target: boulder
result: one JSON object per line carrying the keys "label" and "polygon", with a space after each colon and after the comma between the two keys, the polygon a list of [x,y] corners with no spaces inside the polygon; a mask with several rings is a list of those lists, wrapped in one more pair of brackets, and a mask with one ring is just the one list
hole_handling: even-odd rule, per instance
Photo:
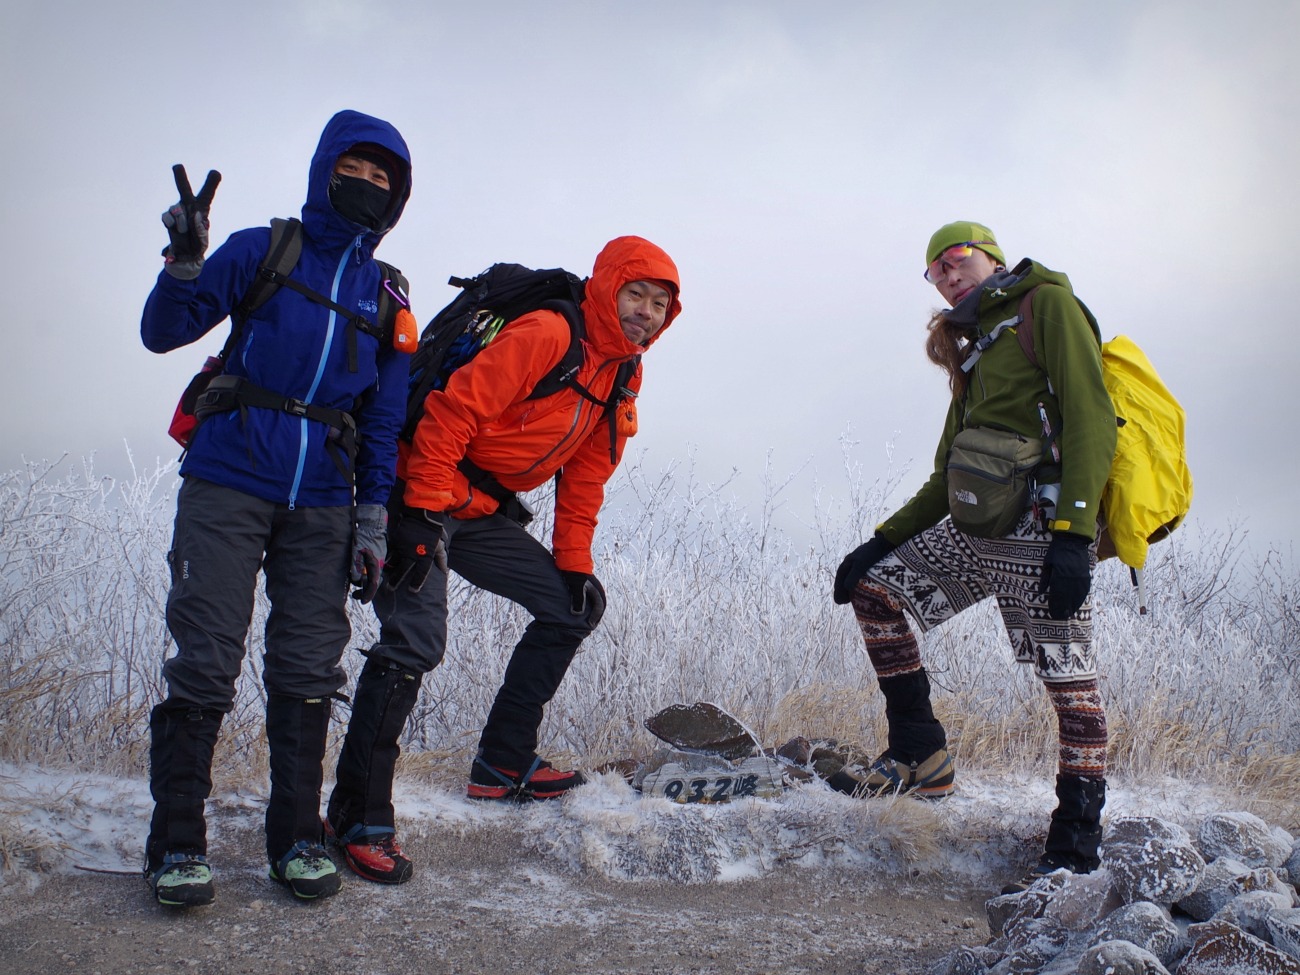
{"label": "boulder", "polygon": [[1064,885],[1055,892],[1047,908],[1047,914],[1057,919],[1069,930],[1079,932],[1090,930],[1101,920],[1121,906],[1123,902],[1115,892],[1112,878],[1106,869],[1100,869],[1090,874],[1064,874]]}
{"label": "boulder", "polygon": [[1172,844],[1191,844],[1191,835],[1182,826],[1156,817],[1146,816],[1123,816],[1112,819],[1107,826],[1103,846],[1108,849],[1114,846],[1131,845],[1141,846],[1152,839],[1160,839]]}
{"label": "boulder", "polygon": [[1292,896],[1291,888],[1280,879],[1274,870],[1267,868],[1252,870],[1240,862],[1228,857],[1222,857],[1211,862],[1205,869],[1199,885],[1176,903],[1178,908],[1196,921],[1206,921],[1230,901],[1239,895],[1247,892],[1261,890]]}
{"label": "boulder", "polygon": [[1287,874],[1287,880],[1300,891],[1300,839],[1294,842],[1290,856],[1283,866]]}
{"label": "boulder", "polygon": [[680,804],[724,802],[749,796],[768,797],[779,795],[784,789],[784,771],[780,762],[761,753],[736,761],[711,753],[704,754],[670,749],[659,749],[644,762],[632,777],[632,785],[646,796],[664,798]]}
{"label": "boulder", "polygon": [[1168,970],[1155,955],[1139,946],[1123,940],[1109,940],[1088,949],[1080,957],[1076,970],[1078,975],[1169,975]]}
{"label": "boulder", "polygon": [[1264,922],[1268,935],[1267,940],[1274,946],[1295,958],[1300,958],[1300,909],[1295,908],[1285,911],[1277,911],[1265,916]]}
{"label": "boulder", "polygon": [[645,719],[644,725],[652,734],[676,748],[697,752],[716,754],[733,761],[738,761],[761,751],[761,747],[742,722],[723,709],[709,702],[698,702],[690,705],[674,704]]}
{"label": "boulder", "polygon": [[1001,959],[1000,952],[985,946],[968,946],[957,949],[950,953],[931,969],[931,975],[986,975],[991,967]]}
{"label": "boulder", "polygon": [[1149,901],[1164,905],[1176,902],[1196,890],[1206,869],[1205,862],[1188,837],[1175,839],[1153,834],[1143,844],[1107,845],[1102,864],[1109,870],[1116,892],[1124,902]]}
{"label": "boulder", "polygon": [[1168,966],[1177,958],[1182,948],[1183,936],[1166,909],[1149,901],[1138,901],[1119,908],[1102,919],[1095,932],[1094,943],[1110,941],[1128,942],[1141,948],[1155,956],[1163,965]]}
{"label": "boulder", "polygon": [[1300,975],[1300,961],[1269,944],[1226,922],[1220,921],[1190,926],[1188,933],[1194,945],[1178,966],[1175,975]]}
{"label": "boulder", "polygon": [[1001,895],[990,899],[985,905],[987,921],[991,935],[995,938],[1003,937],[1011,926],[1029,919],[1042,917],[1046,912],[1054,892],[1064,887],[1067,872],[1057,871],[1038,880],[1025,891],[1014,894]]}
{"label": "boulder", "polygon": [[1278,868],[1287,863],[1292,851],[1292,839],[1284,830],[1275,830],[1261,819],[1247,812],[1226,812],[1208,816],[1201,823],[1197,836],[1197,845],[1207,862],[1226,856],[1252,868]]}
{"label": "boulder", "polygon": [[1266,919],[1273,914],[1288,912],[1292,909],[1291,896],[1272,890],[1255,890],[1240,894],[1227,902],[1212,916],[1211,921],[1226,921],[1261,939],[1275,944],[1266,923]]}
{"label": "boulder", "polygon": [[1037,919],[1023,926],[1020,932],[1023,940],[1011,945],[1005,956],[993,970],[1000,975],[1004,971],[1010,975],[1028,975],[1040,972],[1061,953],[1069,939],[1069,932],[1048,919]]}

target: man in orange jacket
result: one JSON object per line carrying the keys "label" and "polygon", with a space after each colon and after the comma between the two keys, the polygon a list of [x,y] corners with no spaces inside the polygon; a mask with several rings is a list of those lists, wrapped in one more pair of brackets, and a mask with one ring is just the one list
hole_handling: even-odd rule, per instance
{"label": "man in orange jacket", "polygon": [[[544,714],[582,641],[596,627],[605,608],[605,592],[595,575],[591,547],[605,486],[637,426],[635,396],[643,380],[639,356],[681,312],[676,264],[661,248],[630,235],[610,241],[597,257],[580,308],[585,325],[584,356],[575,381],[548,397],[529,399],[536,386],[556,368],[570,346],[571,330],[563,314],[552,310],[533,311],[514,320],[470,362],[453,372],[444,389],[430,393],[409,450],[399,459],[399,482],[390,505],[390,559],[374,606],[382,629],[361,673],[327,816],[327,827],[353,871],[376,882],[401,883],[414,869],[397,844],[391,792],[400,734],[417,697],[422,676],[441,662],[446,645],[448,568],[482,588],[525,606],[533,617],[514,651],[481,735],[468,786],[471,799],[556,799],[584,781],[580,772],[557,770],[537,755],[537,735]],[[553,477],[557,480],[551,551],[523,528],[525,509],[513,493],[535,489]]]}

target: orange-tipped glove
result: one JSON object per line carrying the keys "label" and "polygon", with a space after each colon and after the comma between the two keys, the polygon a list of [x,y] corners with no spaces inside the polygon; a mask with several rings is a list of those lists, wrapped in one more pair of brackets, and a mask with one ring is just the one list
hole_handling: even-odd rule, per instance
{"label": "orange-tipped glove", "polygon": [[392,532],[392,557],[383,569],[384,587],[394,590],[403,585],[412,593],[419,593],[435,564],[443,575],[448,571],[445,536],[441,514],[425,509],[404,507]]}

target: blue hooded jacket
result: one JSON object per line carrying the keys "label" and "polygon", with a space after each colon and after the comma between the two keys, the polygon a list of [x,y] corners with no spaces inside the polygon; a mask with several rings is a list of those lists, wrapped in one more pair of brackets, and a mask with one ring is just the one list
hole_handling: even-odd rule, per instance
{"label": "blue hooded jacket", "polygon": [[[357,330],[357,371],[349,372],[346,322],[338,313],[282,286],[249,319],[226,366],[226,372],[287,397],[352,413],[357,425],[358,451],[355,467],[355,503],[385,504],[395,477],[397,435],[404,420],[409,357]],[[411,190],[409,150],[400,134],[388,122],[353,111],[341,111],[327,123],[311,163],[307,199],[302,209],[303,248],[291,278],[375,323],[381,271],[371,255],[384,235],[398,221]],[[354,503],[353,491],[326,450],[327,424],[277,410],[254,408],[211,415],[196,430],[181,469],[182,476],[194,476],[288,506],[342,506]],[[237,231],[207,259],[197,279],[183,282],[162,271],[145,305],[141,326],[142,343],[151,351],[163,353],[195,342],[225,319],[251,286],[269,245],[270,227]],[[378,232],[349,221],[332,208],[328,184],[339,155],[359,143],[375,143],[399,158],[405,171],[392,174],[389,209]]]}

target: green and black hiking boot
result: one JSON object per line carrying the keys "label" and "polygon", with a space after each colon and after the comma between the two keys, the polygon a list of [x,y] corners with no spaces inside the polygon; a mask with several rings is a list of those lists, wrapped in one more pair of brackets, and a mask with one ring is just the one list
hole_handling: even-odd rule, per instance
{"label": "green and black hiking boot", "polygon": [[312,900],[330,897],[337,893],[342,886],[340,872],[326,851],[318,844],[301,839],[276,863],[269,864],[269,878],[286,886],[299,899]]}
{"label": "green and black hiking boot", "polygon": [[944,799],[955,790],[955,769],[953,761],[946,749],[938,749],[922,761],[907,763],[882,755],[867,769],[846,767],[827,778],[828,784],[838,791],[859,797],[879,797],[902,794],[924,799]]}
{"label": "green and black hiking boot", "polygon": [[163,857],[162,865],[147,878],[156,899],[162,906],[182,908],[207,905],[214,900],[213,873],[204,856],[195,854],[172,853]]}

